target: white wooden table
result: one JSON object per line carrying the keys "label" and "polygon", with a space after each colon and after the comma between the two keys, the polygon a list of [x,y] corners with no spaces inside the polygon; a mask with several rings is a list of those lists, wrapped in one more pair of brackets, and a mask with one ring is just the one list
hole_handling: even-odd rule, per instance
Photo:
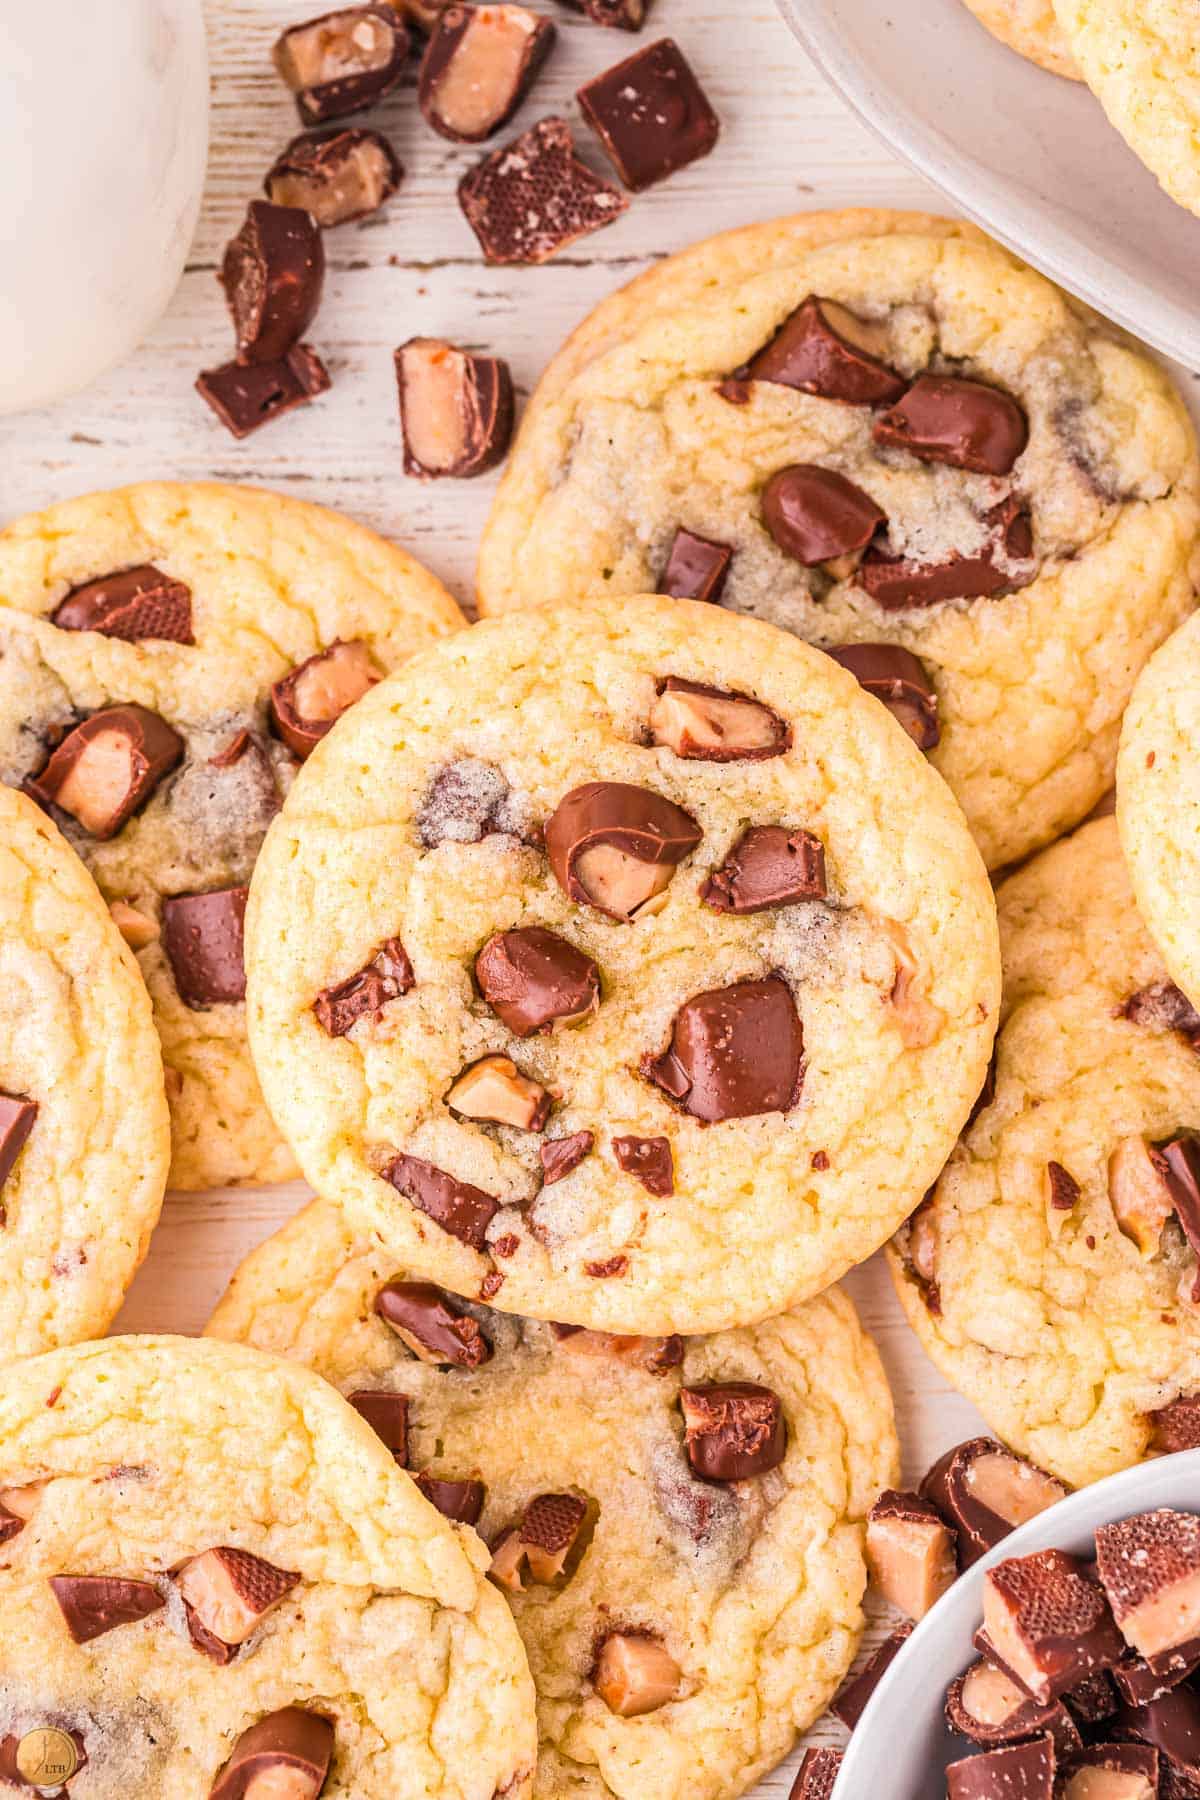
{"label": "white wooden table", "polygon": [[[426,128],[407,87],[371,116],[390,136],[408,172],[402,189],[381,216],[330,234],[325,299],[311,336],[334,377],[330,395],[237,444],[191,390],[195,374],[231,355],[230,325],[213,272],[276,152],[299,129],[292,101],[273,71],[268,51],[281,28],[322,10],[315,0],[207,0],[213,82],[212,146],[206,198],[185,277],[165,320],[131,361],[84,393],[47,410],[0,421],[0,515],[5,519],[82,491],[150,478],[250,480],[341,509],[402,542],[469,604],[475,551],[495,479],[422,485],[402,475],[391,350],[415,333],[439,335],[507,357],[521,396],[528,393],[549,353],[599,299],[654,261],[711,232],[801,209],[864,204],[940,208],[939,194],[871,137],[801,53],[769,0],[658,0],[641,39],[595,27],[552,0],[531,0],[560,24],[560,43],[511,131],[552,110],[577,118],[572,95],[583,80],[665,31],[677,36],[720,113],[724,133],[712,156],[637,198],[621,220],[540,269],[488,269],[454,199],[457,179],[478,151],[451,145]],[[302,1203],[306,1190],[296,1185],[169,1198],[150,1253],[116,1328],[199,1332],[238,1259]],[[907,1477],[916,1478],[942,1448],[980,1428],[979,1416],[937,1376],[904,1323],[878,1257],[848,1283],[886,1359],[896,1398]],[[760,1795],[783,1796],[790,1785],[792,1763],[764,1783]],[[579,125],[585,156],[605,167],[589,133]],[[841,1727],[829,1724],[813,1737],[840,1743]]]}

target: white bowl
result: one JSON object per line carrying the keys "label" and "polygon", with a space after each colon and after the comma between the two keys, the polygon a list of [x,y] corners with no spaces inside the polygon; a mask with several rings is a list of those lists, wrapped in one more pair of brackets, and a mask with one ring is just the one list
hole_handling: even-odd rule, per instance
{"label": "white bowl", "polygon": [[880,0],[777,0],[783,15],[818,65],[869,127],[947,194],[959,209],[1051,278],[1165,353],[1200,369],[1200,309],[1196,302],[1196,272],[1200,264],[1200,219],[1171,201],[1109,123],[1099,103],[1084,85],[1044,71],[993,39],[959,0],[904,0],[886,7]]}
{"label": "white bowl", "polygon": [[922,1621],[881,1680],[852,1735],[832,1800],[939,1800],[945,1789],[939,1780],[947,1764],[971,1753],[971,1746],[947,1730],[942,1712],[946,1688],[977,1656],[972,1640],[982,1621],[982,1581],[988,1569],[1008,1557],[1052,1547],[1091,1556],[1093,1535],[1098,1526],[1160,1505],[1200,1511],[1200,1450],[1180,1453],[1131,1468],[1067,1497],[1016,1531],[965,1573]]}

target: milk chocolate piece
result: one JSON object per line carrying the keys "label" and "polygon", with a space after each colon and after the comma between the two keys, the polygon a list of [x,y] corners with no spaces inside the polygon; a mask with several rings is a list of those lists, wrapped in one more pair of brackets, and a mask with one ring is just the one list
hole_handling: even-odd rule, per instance
{"label": "milk chocolate piece", "polygon": [[721,762],[765,759],[784,754],[791,746],[793,733],[785,721],[769,707],[747,695],[669,676],[658,684],[658,696],[648,715],[652,741],[673,751],[680,758]]}
{"label": "milk chocolate piece", "polygon": [[409,1398],[405,1395],[378,1389],[357,1389],[346,1396],[348,1402],[360,1415],[390,1451],[399,1467],[405,1467],[407,1463]]}
{"label": "milk chocolate piece", "polygon": [[151,1582],[112,1577],[63,1576],[50,1577],[49,1583],[72,1638],[81,1645],[122,1625],[138,1621],[161,1609],[166,1602],[162,1594]]}
{"label": "milk chocolate piece", "polygon": [[468,1314],[444,1291],[431,1283],[393,1279],[378,1290],[374,1310],[422,1362],[473,1371],[492,1358],[492,1344],[476,1320]]}
{"label": "milk chocolate piece", "polygon": [[586,235],[616,221],[629,204],[618,188],[595,175],[575,154],[570,126],[560,117],[542,119],[516,139],[485,157],[462,177],[458,190],[460,204],[489,264],[540,264]]}
{"label": "milk chocolate piece", "polygon": [[409,37],[397,10],[380,0],[374,3],[333,10],[286,30],[275,43],[273,57],[278,72],[296,96],[298,109],[305,124],[317,124],[360,111],[376,103],[399,82],[409,50]]}
{"label": "milk chocolate piece", "polygon": [[1079,1559],[1053,1548],[998,1563],[984,1578],[983,1629],[1006,1669],[1039,1701],[1057,1698],[1094,1670],[1111,1668],[1120,1659],[1125,1647],[1102,1588]]}
{"label": "milk chocolate piece", "polygon": [[720,602],[733,554],[730,546],[697,535],[678,526],[671,546],[666,567],[658,583],[657,591],[671,597],[695,599],[715,604]]}
{"label": "milk chocolate piece", "polygon": [[1063,1698],[1074,1718],[1085,1726],[1094,1726],[1112,1718],[1118,1710],[1119,1698],[1111,1674],[1098,1670],[1069,1690]]}
{"label": "milk chocolate piece", "polygon": [[480,1059],[462,1072],[445,1096],[446,1102],[451,1111],[462,1117],[507,1125],[520,1130],[538,1132],[544,1128],[551,1109],[551,1096],[542,1084],[522,1075],[509,1057],[493,1054]]}
{"label": "milk chocolate piece", "polygon": [[169,576],[150,564],[140,564],[73,587],[51,615],[51,622],[62,630],[91,631],[125,641],[162,640],[194,645],[191,591],[187,585]]}
{"label": "milk chocolate piece", "polygon": [[855,1729],[880,1680],[911,1634],[913,1628],[910,1623],[898,1628],[879,1646],[859,1673],[843,1686],[830,1705],[830,1712],[851,1731]]}
{"label": "milk chocolate piece", "polygon": [[641,30],[651,0],[563,0],[577,11],[582,11],[590,21],[602,26],[633,31]]}
{"label": "milk chocolate piece", "polygon": [[774,975],[762,980],[739,982],[693,996],[675,1014],[670,1045],[661,1055],[642,1058],[642,1073],[690,1115],[707,1123],[775,1111],[788,1111],[797,1103],[803,1080],[803,1030],[791,991],[781,976]]}
{"label": "milk chocolate piece", "polygon": [[743,1480],[763,1475],[783,1462],[787,1443],[787,1431],[779,1396],[766,1386],[745,1382],[729,1382],[680,1389],[680,1405],[685,1425],[686,1453],[693,1471],[703,1479],[724,1482]]}
{"label": "milk chocolate piece", "polygon": [[1157,1800],[1159,1793],[1159,1752],[1151,1745],[1131,1743],[1105,1743],[1088,1746],[1070,1760],[1062,1774],[1061,1800]]}
{"label": "milk chocolate piece", "polygon": [[508,364],[500,358],[470,353],[438,338],[412,338],[394,352],[404,446],[405,474],[422,479],[475,477],[494,466],[507,454],[513,426],[514,408],[512,382]]}
{"label": "milk chocolate piece", "polygon": [[813,566],[857,553],[868,545],[878,528],[887,524],[886,515],[867,493],[836,471],[814,464],[794,464],[777,471],[766,484],[761,500],[764,525],[777,546],[804,566]]}
{"label": "milk chocolate piece", "polygon": [[[1185,1133],[1158,1146],[1154,1152],[1155,1165],[1160,1171],[1180,1226],[1190,1247],[1200,1256],[1200,1137],[1190,1133]],[[1192,1301],[1200,1301],[1200,1270],[1198,1270],[1192,1288]]]}
{"label": "milk chocolate piece", "polygon": [[271,364],[286,356],[314,318],[320,302],[324,277],[324,250],[319,228],[307,210],[256,200],[250,203],[244,224],[226,248],[219,278],[235,325],[239,361]]}
{"label": "milk chocolate piece", "polygon": [[393,937],[385,941],[357,973],[338,984],[322,990],[313,1004],[313,1011],[321,1027],[331,1038],[346,1035],[361,1017],[378,1018],[387,1004],[409,992],[414,985],[415,978],[411,963],[400,939]]}
{"label": "milk chocolate piece", "polygon": [[12,1510],[0,1500],[0,1546],[7,1544],[23,1530],[27,1520],[23,1515]]}
{"label": "milk chocolate piece", "polygon": [[1116,1717],[1114,1732],[1122,1737],[1128,1736],[1157,1748],[1170,1768],[1192,1778],[1200,1779],[1200,1696],[1189,1686],[1177,1686],[1143,1706],[1123,1706]]}
{"label": "milk chocolate piece", "polygon": [[795,1780],[789,1794],[789,1800],[832,1800],[834,1786],[841,1768],[844,1753],[835,1749],[822,1747],[806,1750],[802,1757]]}
{"label": "milk chocolate piece", "polygon": [[931,1502],[914,1493],[884,1490],[871,1508],[866,1527],[866,1558],[871,1579],[883,1597],[913,1620],[919,1620],[952,1584],[957,1576],[956,1535]]}
{"label": "milk chocolate piece", "polygon": [[1195,1049],[1200,1049],[1200,1015],[1176,984],[1165,980],[1148,985],[1130,995],[1119,1010],[1119,1015],[1134,1024],[1154,1030],[1179,1032]]}
{"label": "milk chocolate piece", "polygon": [[428,1500],[442,1515],[453,1521],[475,1526],[481,1516],[486,1495],[484,1484],[477,1479],[455,1480],[432,1476],[425,1471],[415,1476],[417,1485]]}
{"label": "milk chocolate piece", "polygon": [[784,322],[772,340],[760,350],[742,372],[746,380],[771,382],[846,404],[871,407],[893,403],[903,395],[908,384],[881,359],[887,336],[883,328],[861,319],[838,303],[811,294]]}
{"label": "milk chocolate piece", "polygon": [[569,1493],[546,1493],[536,1496],[527,1506],[518,1530],[518,1539],[531,1577],[541,1583],[551,1583],[562,1574],[581,1533],[587,1510],[586,1502],[577,1495]]}
{"label": "milk chocolate piece", "polygon": [[1080,1734],[1061,1700],[1041,1703],[1027,1696],[1005,1672],[982,1659],[955,1680],[946,1694],[945,1717],[950,1728],[983,1747],[997,1747],[1041,1734],[1052,1736],[1058,1756],[1072,1754],[1083,1746]]}
{"label": "milk chocolate piece", "polygon": [[250,1636],[264,1616],[274,1608],[301,1579],[298,1573],[285,1570],[243,1550],[225,1545],[204,1551],[184,1564],[175,1574],[175,1583],[184,1602],[191,1634],[198,1647],[218,1661],[229,1661],[238,1646]]}
{"label": "milk chocolate piece", "polygon": [[427,122],[444,137],[467,144],[484,140],[508,121],[520,105],[556,40],[554,23],[518,4],[484,4],[475,5],[449,4],[441,12],[429,38],[421,64],[418,88],[419,106]]}
{"label": "milk chocolate piece", "polygon": [[1097,1570],[1120,1630],[1131,1648],[1150,1662],[1200,1636],[1200,1518],[1165,1507],[1104,1525],[1096,1531]]}
{"label": "milk chocolate piece", "polygon": [[1066,1212],[1073,1210],[1079,1199],[1082,1190],[1079,1183],[1063,1165],[1055,1161],[1051,1161],[1046,1164],[1045,1174],[1048,1206],[1053,1210]]}
{"label": "milk chocolate piece", "polygon": [[505,1025],[516,1037],[525,1038],[557,1022],[574,1023],[595,1013],[600,1003],[600,973],[592,960],[561,936],[543,927],[522,927],[493,935],[478,953],[474,969],[481,994]]}
{"label": "milk chocolate piece", "polygon": [[701,901],[715,911],[744,915],[803,901],[822,900],[827,897],[824,849],[819,839],[811,832],[776,826],[751,826],[738,839],[719,868],[708,878],[701,890]]}
{"label": "milk chocolate piece", "polygon": [[335,1740],[334,1725],[327,1717],[293,1705],[265,1717],[242,1733],[210,1792],[210,1800],[316,1800],[327,1778]]}
{"label": "milk chocolate piece", "polygon": [[284,413],[306,403],[330,387],[330,378],[320,358],[308,345],[295,345],[280,361],[250,365],[235,361],[201,373],[195,387],[233,436],[241,439]]}
{"label": "milk chocolate piece", "polygon": [[1056,1760],[1052,1740],[1044,1736],[1018,1744],[996,1749],[950,1764],[945,1770],[947,1800],[1054,1800]]}
{"label": "milk chocolate piece", "polygon": [[9,1095],[0,1091],[0,1189],[6,1183],[31,1132],[39,1109],[39,1103],[22,1096]]}
{"label": "milk chocolate piece", "polygon": [[1146,1415],[1152,1423],[1153,1448],[1165,1454],[1200,1447],[1200,1395],[1185,1395]]}
{"label": "milk chocolate piece", "polygon": [[552,871],[566,895],[575,902],[590,904],[611,917],[628,922],[666,892],[676,866],[695,848],[703,836],[699,825],[686,811],[653,790],[623,783],[595,782],[573,789],[561,801],[545,825],[545,847]]}
{"label": "milk chocolate piece", "polygon": [[544,1173],[543,1186],[549,1186],[564,1178],[590,1154],[594,1146],[594,1133],[584,1130],[543,1144],[538,1152]]}
{"label": "milk chocolate piece", "polygon": [[663,1136],[647,1137],[625,1135],[614,1137],[612,1141],[613,1152],[618,1165],[622,1170],[635,1176],[650,1193],[658,1197],[668,1197],[674,1193],[674,1167],[670,1141]]}
{"label": "milk chocolate piece", "polygon": [[162,906],[162,942],[180,998],[192,1010],[202,1010],[212,1005],[237,1003],[245,999],[244,919],[248,890],[245,886],[166,898]]}
{"label": "milk chocolate piece", "polygon": [[1112,1679],[1123,1701],[1134,1706],[1143,1706],[1156,1699],[1186,1679],[1200,1663],[1200,1642],[1193,1641],[1155,1659],[1158,1668],[1130,1651],[1112,1671]]}
{"label": "milk chocolate piece", "polygon": [[1129,1136],[1118,1141],[1109,1157],[1107,1179],[1110,1202],[1119,1230],[1136,1245],[1143,1258],[1154,1256],[1159,1251],[1162,1229],[1174,1211],[1171,1193],[1166,1182],[1160,1157],[1152,1146],[1139,1136]]}
{"label": "milk chocolate piece", "polygon": [[387,139],[379,131],[349,127],[334,127],[328,130],[301,134],[286,147],[267,174],[263,185],[270,200],[278,206],[306,209],[321,228],[330,228],[374,214],[396,191],[405,173]]}
{"label": "milk chocolate piece", "polygon": [[1026,414],[1011,396],[988,383],[934,374],[919,376],[896,403],[876,420],[872,434],[877,444],[906,451],[924,461],[942,463],[978,473],[999,476],[1008,475],[1029,440]]}
{"label": "milk chocolate piece", "polygon": [[920,1491],[956,1529],[961,1566],[966,1568],[1019,1526],[1068,1493],[1064,1484],[990,1438],[976,1438],[952,1448],[933,1466],[922,1481]]}
{"label": "milk chocolate piece", "polygon": [[[981,550],[965,555],[953,555],[943,563],[923,564],[893,554],[885,543],[873,543],[868,549],[854,579],[886,611],[908,610],[956,599],[989,598],[1018,589],[1034,578],[1031,516],[1014,497],[988,512],[984,520],[992,534]],[[1030,567],[1013,569],[1013,563]]]}
{"label": "milk chocolate piece", "polygon": [[485,1249],[487,1228],[501,1203],[484,1191],[447,1173],[428,1162],[408,1154],[399,1154],[383,1171],[383,1178],[444,1230],[477,1251]]}
{"label": "milk chocolate piece", "polygon": [[34,796],[70,814],[93,839],[111,839],[137,810],[148,801],[165,775],[179,763],[184,753],[183,739],[156,713],[139,705],[111,706],[93,714],[62,740],[39,775],[27,785]]}
{"label": "milk chocolate piece", "polygon": [[882,643],[856,643],[829,648],[828,654],[853,674],[863,688],[883,702],[921,750],[929,750],[939,743],[938,698],[924,667],[917,657],[901,646]]}
{"label": "milk chocolate piece", "polygon": [[272,723],[280,739],[303,762],[340,716],[383,676],[364,640],[338,640],[299,664],[270,688],[269,709]]}
{"label": "milk chocolate piece", "polygon": [[646,46],[580,88],[576,97],[584,116],[601,141],[625,186],[633,192],[641,191],[712,151],[720,133],[720,122],[691,67],[674,40],[668,37]]}
{"label": "milk chocolate piece", "polygon": [[608,1708],[620,1717],[638,1717],[657,1710],[677,1697],[681,1671],[678,1665],[658,1638],[640,1631],[611,1632],[599,1647],[592,1676],[595,1689]]}

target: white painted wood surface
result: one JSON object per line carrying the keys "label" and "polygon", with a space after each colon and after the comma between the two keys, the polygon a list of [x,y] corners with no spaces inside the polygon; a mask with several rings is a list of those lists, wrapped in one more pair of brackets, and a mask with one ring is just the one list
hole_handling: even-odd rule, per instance
{"label": "white painted wood surface", "polygon": [[[329,235],[326,299],[311,335],[334,376],[331,394],[239,444],[228,436],[191,389],[195,374],[231,355],[230,327],[213,271],[276,152],[298,128],[292,102],[271,68],[269,49],[279,30],[322,9],[311,0],[207,0],[213,82],[213,136],[208,187],[188,270],[168,315],[134,359],[81,395],[41,412],[0,420],[0,515],[5,519],[86,490],[149,478],[248,480],[340,508],[403,542],[469,604],[475,549],[495,480],[421,485],[402,475],[391,350],[414,333],[438,334],[507,356],[521,395],[528,393],[549,353],[598,300],[653,261],[713,231],[805,208],[851,205],[940,207],[939,195],[870,137],[799,50],[769,0],[656,0],[650,35],[673,32],[692,61],[723,120],[723,135],[713,156],[638,198],[619,222],[538,270],[487,269],[455,201],[456,180],[478,152],[450,145],[423,126],[411,87],[391,97],[371,120],[389,133],[408,171],[404,185],[383,215]],[[305,1189],[297,1185],[169,1198],[149,1256],[120,1318],[118,1329],[198,1332],[240,1258],[303,1202]],[[941,1449],[978,1428],[978,1416],[936,1376],[902,1319],[878,1258],[848,1283],[887,1361],[895,1393],[907,1476],[916,1477]],[[552,0],[532,0],[560,24],[561,42],[512,130],[554,110],[578,120],[572,97],[579,84],[649,39],[597,29]],[[760,1795],[786,1796],[795,1759],[764,1783]],[[604,160],[581,124],[583,153],[600,168]],[[839,1743],[842,1728],[828,1723],[814,1737]],[[120,5],[122,0],[74,0],[78,4]]]}

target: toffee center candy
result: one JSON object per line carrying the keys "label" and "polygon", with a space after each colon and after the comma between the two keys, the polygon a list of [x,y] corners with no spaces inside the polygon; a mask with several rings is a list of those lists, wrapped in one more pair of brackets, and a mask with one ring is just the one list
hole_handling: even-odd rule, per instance
{"label": "toffee center candy", "polygon": [[595,782],[574,789],[564,797],[545,825],[545,845],[553,874],[569,899],[590,904],[615,919],[630,921],[667,890],[676,866],[701,842],[702,830],[688,812],[652,790],[621,783]]}
{"label": "toffee center candy", "polygon": [[817,836],[805,830],[790,831],[781,826],[752,826],[743,833],[720,866],[708,879],[700,892],[704,904],[716,911],[744,915],[803,901],[822,900],[827,896],[824,849]]}
{"label": "toffee center candy", "polygon": [[791,990],[781,975],[754,981],[743,981],[696,995],[681,1007],[675,1017],[670,1044],[664,1054],[643,1058],[642,1073],[690,1115],[707,1123],[789,1109],[798,1101],[803,1078],[803,1031]]}

